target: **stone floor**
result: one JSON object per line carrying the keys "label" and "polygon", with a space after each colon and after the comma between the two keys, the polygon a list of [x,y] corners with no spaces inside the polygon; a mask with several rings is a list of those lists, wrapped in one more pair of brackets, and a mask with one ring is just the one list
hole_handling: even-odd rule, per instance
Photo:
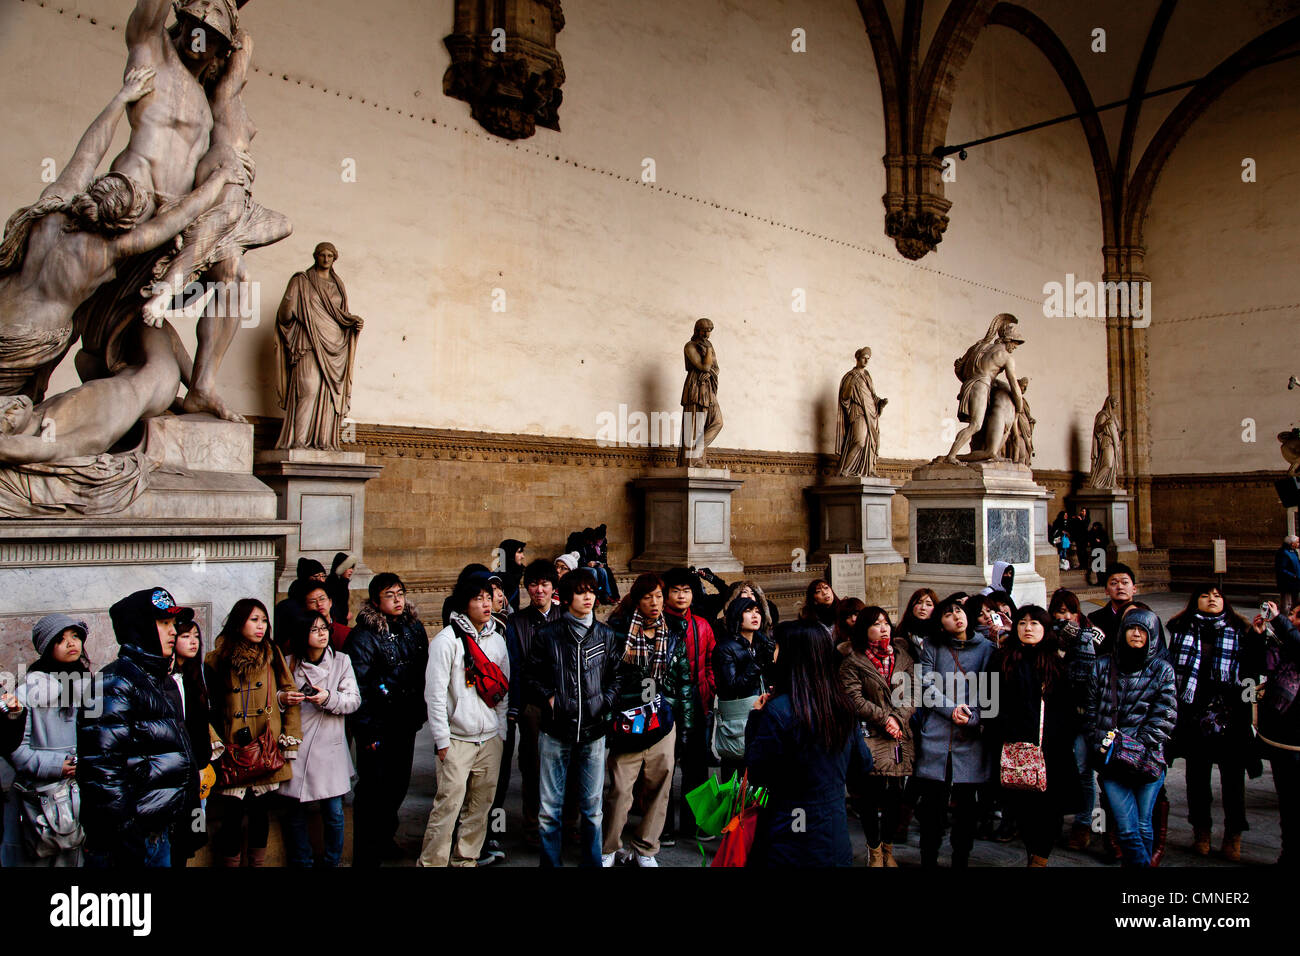
{"label": "stone floor", "polygon": [[[398,842],[409,851],[406,858],[392,865],[414,865],[436,787],[435,756],[431,734],[426,726],[418,738],[411,787],[401,811]],[[1281,848],[1276,795],[1267,763],[1262,777],[1247,782],[1247,812],[1251,827],[1242,842],[1242,865],[1273,864]],[[1167,791],[1172,804],[1166,866],[1234,866],[1216,854],[1223,834],[1217,796],[1215,802],[1215,852],[1208,859],[1195,856],[1189,849],[1191,830],[1186,818],[1185,783],[1181,760],[1168,776]],[[503,844],[509,854],[504,866],[536,866],[539,854],[519,841],[521,800],[517,765],[506,804],[507,828]],[[1026,858],[1022,844],[977,841],[970,861],[975,866],[1024,866]],[[703,860],[694,839],[661,849],[659,861],[662,866],[700,866]],[[1096,848],[1101,842],[1097,836],[1092,850],[1078,853],[1060,847],[1051,855],[1051,866],[1104,866]],[[1185,596],[1168,594],[1140,595],[1166,621],[1185,605]],[[895,855],[902,867],[920,865],[915,823],[907,844],[895,846]],[[864,862],[866,847],[860,824],[851,817],[850,826],[856,862]],[[1234,602],[1242,615],[1255,614],[1250,604]],[[710,856],[717,842],[704,845]],[[947,864],[946,845],[940,863]]]}

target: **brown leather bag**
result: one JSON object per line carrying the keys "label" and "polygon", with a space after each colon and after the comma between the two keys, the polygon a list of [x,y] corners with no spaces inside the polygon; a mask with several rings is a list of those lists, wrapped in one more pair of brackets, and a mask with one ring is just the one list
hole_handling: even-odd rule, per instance
{"label": "brown leather bag", "polygon": [[[248,783],[273,773],[285,766],[285,759],[268,719],[262,734],[248,744],[238,745],[230,744],[218,762],[220,786],[235,786]],[[268,679],[267,694],[269,702],[272,687],[276,686],[274,679]],[[274,672],[268,669],[268,678],[274,678]],[[243,712],[247,716],[247,703]]]}

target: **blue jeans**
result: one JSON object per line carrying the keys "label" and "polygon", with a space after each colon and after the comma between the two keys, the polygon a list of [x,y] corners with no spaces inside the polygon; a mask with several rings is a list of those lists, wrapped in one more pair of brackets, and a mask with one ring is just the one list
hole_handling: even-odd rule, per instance
{"label": "blue jeans", "polygon": [[1096,798],[1094,772],[1089,763],[1089,754],[1087,740],[1084,734],[1080,733],[1074,740],[1074,757],[1079,776],[1081,794],[1078,812],[1074,816],[1074,825],[1092,827],[1092,813]]}
{"label": "blue jeans", "polygon": [[324,867],[339,867],[344,844],[344,816],[342,795],[306,803],[295,800],[289,800],[284,818],[287,843],[288,865],[292,867],[311,867],[313,863],[313,850],[308,830],[306,808],[311,802],[320,808],[323,832],[323,855],[320,865]]}
{"label": "blue jeans", "polygon": [[[165,830],[158,834],[144,837],[144,855],[139,865],[148,868],[169,868],[171,864],[171,854],[168,834]],[[84,864],[85,868],[108,869],[115,867],[114,853],[93,853],[87,852],[84,856]],[[119,858],[118,863],[122,862]]]}
{"label": "blue jeans", "polygon": [[561,849],[562,837],[561,819],[569,771],[579,774],[580,786],[577,795],[581,817],[580,846],[583,866],[600,866],[602,837],[602,798],[606,759],[606,742],[603,737],[586,744],[575,744],[562,741],[541,731],[538,739],[540,798],[539,833],[541,848],[540,865],[544,867],[562,867]]}
{"label": "blue jeans", "polygon": [[1165,776],[1163,771],[1157,780],[1135,786],[1103,777],[1100,783],[1114,818],[1124,866],[1149,867],[1153,848],[1153,810]]}
{"label": "blue jeans", "polygon": [[610,587],[609,572],[607,568],[601,565],[585,569],[594,572],[597,579],[597,585],[599,593],[603,596],[607,598],[611,596],[612,592]]}

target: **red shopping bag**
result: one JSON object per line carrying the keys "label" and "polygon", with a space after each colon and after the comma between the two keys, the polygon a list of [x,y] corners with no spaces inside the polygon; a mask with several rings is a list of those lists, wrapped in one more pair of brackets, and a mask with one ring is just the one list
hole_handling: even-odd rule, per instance
{"label": "red shopping bag", "polygon": [[748,801],[747,771],[739,791],[739,809],[722,830],[719,847],[711,863],[711,867],[745,867],[756,836],[760,806],[757,800]]}

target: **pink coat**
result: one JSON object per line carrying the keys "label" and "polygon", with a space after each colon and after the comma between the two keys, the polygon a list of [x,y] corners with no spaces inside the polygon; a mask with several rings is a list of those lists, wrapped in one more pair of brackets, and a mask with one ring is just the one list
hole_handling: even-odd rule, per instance
{"label": "pink coat", "polygon": [[305,802],[340,796],[350,791],[353,768],[345,735],[345,715],[358,710],[361,700],[350,657],[328,648],[319,664],[293,658],[289,661],[295,689],[307,683],[330,692],[323,709],[308,701],[301,703],[301,728],[303,741],[293,764],[293,777],[279,788],[283,795]]}

